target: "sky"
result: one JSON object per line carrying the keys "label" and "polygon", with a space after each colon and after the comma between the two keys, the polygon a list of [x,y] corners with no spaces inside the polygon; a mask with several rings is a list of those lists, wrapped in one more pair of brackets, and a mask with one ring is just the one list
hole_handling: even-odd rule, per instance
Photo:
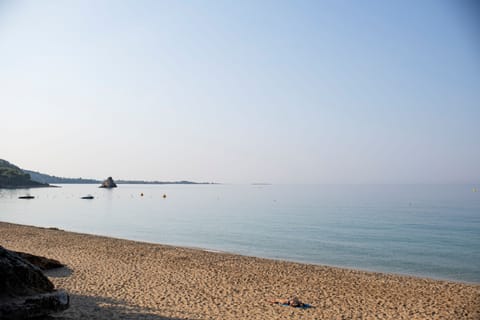
{"label": "sky", "polygon": [[210,181],[226,183],[330,184],[385,183],[478,183],[480,179],[480,7],[473,1],[426,0],[422,1],[268,1],[160,1],[0,1],[0,157],[23,168],[66,177]]}

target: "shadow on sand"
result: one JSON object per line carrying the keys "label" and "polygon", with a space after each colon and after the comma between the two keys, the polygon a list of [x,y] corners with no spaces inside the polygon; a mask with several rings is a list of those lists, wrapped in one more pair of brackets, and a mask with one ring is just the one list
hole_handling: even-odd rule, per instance
{"label": "shadow on sand", "polygon": [[[164,313],[173,313],[171,309],[166,308],[160,309],[152,309],[131,305],[127,302],[123,300],[118,300],[110,298],[98,296],[88,296],[69,293],[70,299],[70,307],[66,310],[48,317],[40,318],[43,320],[64,320],[89,319],[96,320],[119,319],[165,320],[199,320],[205,317],[184,312],[183,317],[170,317],[158,315]],[[65,267],[48,270],[43,272],[49,277],[58,278],[71,276],[74,272],[70,267]]]}
{"label": "shadow on sand", "polygon": [[56,278],[67,277],[73,274],[73,270],[66,266],[65,267],[57,268],[43,271],[43,272],[46,276]]}
{"label": "shadow on sand", "polygon": [[169,317],[158,315],[158,313],[169,313],[167,309],[153,309],[143,308],[136,306],[129,305],[127,302],[104,297],[70,294],[70,308],[62,312],[43,319],[56,320],[91,319],[95,320],[118,319],[131,319],[154,320],[199,320],[203,318],[196,315],[185,312],[185,315],[181,317]]}

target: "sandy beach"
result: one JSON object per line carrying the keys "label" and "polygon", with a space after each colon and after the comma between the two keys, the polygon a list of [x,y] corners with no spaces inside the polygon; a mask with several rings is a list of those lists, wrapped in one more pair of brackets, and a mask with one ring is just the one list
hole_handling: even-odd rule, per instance
{"label": "sandy beach", "polygon": [[[480,285],[451,282],[287,262],[146,243],[5,223],[0,223],[0,244],[8,249],[27,252],[56,259],[64,263],[68,267],[46,273],[57,288],[67,290],[71,297],[71,305],[69,309],[54,317],[62,319],[457,319],[480,319]],[[269,304],[265,300],[269,298],[296,296],[313,307],[302,309]]]}

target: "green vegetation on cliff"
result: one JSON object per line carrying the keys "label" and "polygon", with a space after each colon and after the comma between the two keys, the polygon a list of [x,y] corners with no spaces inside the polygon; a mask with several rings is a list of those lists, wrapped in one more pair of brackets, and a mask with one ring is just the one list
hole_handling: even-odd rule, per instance
{"label": "green vegetation on cliff", "polygon": [[45,174],[35,171],[28,170],[24,169],[23,171],[26,173],[30,174],[32,180],[42,183],[53,184],[98,184],[102,181],[93,179],[73,178],[59,177],[51,175]]}
{"label": "green vegetation on cliff", "polygon": [[20,188],[43,187],[48,186],[47,184],[43,184],[32,180],[29,174],[24,172],[23,170],[5,160],[0,159],[0,188]]}

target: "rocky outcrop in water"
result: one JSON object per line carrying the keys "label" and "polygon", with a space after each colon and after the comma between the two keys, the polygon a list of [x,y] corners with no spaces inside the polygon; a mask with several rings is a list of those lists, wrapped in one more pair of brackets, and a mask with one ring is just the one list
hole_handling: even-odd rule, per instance
{"label": "rocky outcrop in water", "polygon": [[103,181],[100,187],[101,188],[116,188],[117,186],[112,178],[113,177],[108,177],[107,179]]}
{"label": "rocky outcrop in water", "polygon": [[13,319],[28,319],[45,316],[49,314],[67,309],[69,305],[69,297],[66,292],[54,290],[54,286],[38,267],[25,260],[19,255],[0,246],[0,319],[8,320]]}

